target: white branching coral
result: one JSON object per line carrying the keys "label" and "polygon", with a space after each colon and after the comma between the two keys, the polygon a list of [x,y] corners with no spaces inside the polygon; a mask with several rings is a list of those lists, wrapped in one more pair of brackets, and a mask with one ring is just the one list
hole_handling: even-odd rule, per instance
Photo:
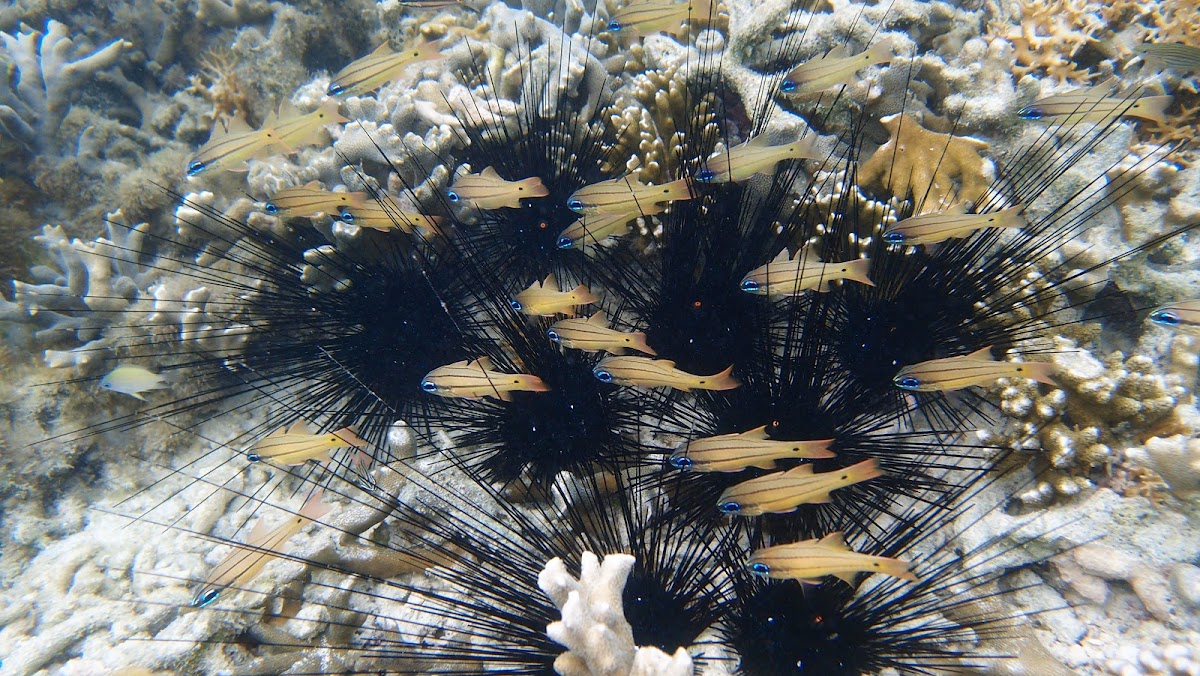
{"label": "white branching coral", "polygon": [[671,656],[654,647],[639,647],[635,645],[631,627],[624,617],[622,597],[627,578],[636,561],[633,556],[622,554],[606,555],[602,563],[591,551],[582,554],[580,578],[575,580],[567,571],[561,559],[555,558],[548,562],[538,578],[538,586],[560,609],[563,619],[548,626],[547,633],[550,638],[569,649],[555,660],[554,669],[563,676],[688,676],[694,672],[693,661],[682,646]]}
{"label": "white branching coral", "polygon": [[0,32],[5,60],[9,62],[10,77],[6,78],[7,86],[0,88],[0,130],[31,147],[40,147],[56,132],[71,99],[87,86],[98,72],[112,67],[124,51],[134,46],[126,40],[117,40],[85,57],[68,35],[67,25],[49,19],[44,34],[23,24],[16,34]]}

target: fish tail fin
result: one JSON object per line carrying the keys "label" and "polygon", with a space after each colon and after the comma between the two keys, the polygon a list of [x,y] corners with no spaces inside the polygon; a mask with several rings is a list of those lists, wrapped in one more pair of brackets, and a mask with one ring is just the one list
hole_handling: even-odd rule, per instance
{"label": "fish tail fin", "polygon": [[879,572],[898,578],[913,582],[918,581],[918,577],[910,570],[912,563],[903,560],[880,557],[882,559],[878,568]]}
{"label": "fish tail fin", "polygon": [[667,191],[662,199],[656,201],[688,200],[698,195],[693,191],[691,178],[684,177],[670,183],[666,185]]}
{"label": "fish tail fin", "polygon": [[357,435],[355,431],[349,426],[333,432],[333,435],[345,442],[350,446],[356,448],[363,448],[367,446],[368,442]]}
{"label": "fish tail fin", "polygon": [[852,466],[847,469],[848,481],[852,480],[853,484],[881,477],[885,474],[879,467],[877,462],[874,458],[869,458]]}
{"label": "fish tail fin", "polygon": [[535,176],[524,179],[518,183],[525,189],[521,197],[546,197],[550,194],[548,189],[544,184],[541,178]]}
{"label": "fish tail fin", "polygon": [[551,390],[544,382],[539,376],[526,374],[522,381],[523,389],[527,391],[536,392],[546,392]]}
{"label": "fish tail fin", "polygon": [[1151,120],[1163,125],[1167,124],[1166,110],[1172,103],[1173,97],[1169,95],[1162,96],[1152,96],[1139,98],[1136,103],[1136,110],[1130,110],[1127,114]]}
{"label": "fish tail fin", "polygon": [[1057,365],[1051,362],[1026,362],[1027,377],[1038,382],[1057,387],[1061,386],[1053,377],[1057,372],[1058,368]]}
{"label": "fish tail fin", "polygon": [[730,366],[712,377],[713,383],[711,389],[718,390],[728,390],[735,389],[741,386],[741,382],[732,376],[733,365]]}
{"label": "fish tail fin", "polygon": [[135,392],[127,392],[125,393],[143,402],[147,401],[146,398],[139,393]]}
{"label": "fish tail fin", "polygon": [[869,278],[871,259],[858,259],[845,263],[846,270],[845,278],[865,285],[873,287],[877,285]]}
{"label": "fish tail fin", "polygon": [[811,441],[801,447],[796,456],[812,459],[827,459],[836,457],[836,454],[830,449],[835,439],[824,439]]}
{"label": "fish tail fin", "polygon": [[643,332],[637,332],[630,334],[630,336],[632,342],[630,346],[633,349],[652,356],[657,356],[656,351],[647,344],[647,334]]}
{"label": "fish tail fin", "polygon": [[331,510],[330,506],[322,502],[323,494],[323,490],[317,490],[308,498],[297,514],[301,517],[311,520],[316,520],[328,514]]}
{"label": "fish tail fin", "polygon": [[420,60],[426,61],[444,58],[440,50],[445,46],[443,40],[434,40],[419,44],[417,50]]}
{"label": "fish tail fin", "polygon": [[999,212],[1000,217],[998,220],[999,227],[1012,228],[1023,228],[1028,225],[1028,221],[1023,212],[1023,206],[1019,204]]}
{"label": "fish tail fin", "polygon": [[893,51],[888,41],[882,41],[872,46],[869,50],[869,59],[872,64],[880,64],[890,62],[894,57]]}
{"label": "fish tail fin", "polygon": [[415,221],[415,227],[423,233],[427,233],[430,236],[444,236],[444,231],[441,226],[442,217],[433,215],[421,215]]}
{"label": "fish tail fin", "polygon": [[816,146],[818,139],[818,135],[814,133],[809,133],[796,141],[790,148],[789,157],[796,159],[802,159],[819,160],[824,158],[823,154],[818,151]]}
{"label": "fish tail fin", "polygon": [[592,293],[588,287],[581,283],[568,293],[574,296],[575,304],[582,305],[593,303],[599,301],[599,297]]}

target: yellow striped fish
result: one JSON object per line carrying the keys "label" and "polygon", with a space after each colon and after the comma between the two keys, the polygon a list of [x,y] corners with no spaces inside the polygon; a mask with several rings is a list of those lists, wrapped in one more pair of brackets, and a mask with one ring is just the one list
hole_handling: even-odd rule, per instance
{"label": "yellow striped fish", "polygon": [[719,373],[712,375],[696,375],[677,369],[674,361],[635,356],[610,356],[601,360],[593,369],[594,376],[602,382],[623,385],[650,387],[670,387],[685,391],[696,389],[709,390],[724,390],[735,389],[742,384],[732,376],[732,365]]}
{"label": "yellow striped fish", "polygon": [[874,459],[868,459],[849,467],[819,474],[814,472],[811,464],[803,464],[784,472],[777,472],[741,482],[726,489],[718,499],[717,504],[722,513],[747,517],[773,513],[787,513],[793,511],[803,504],[824,504],[832,502],[831,491],[883,476]]}
{"label": "yellow striped fish", "polygon": [[346,224],[382,231],[398,230],[411,235],[420,229],[422,235],[441,235],[441,217],[426,214],[406,209],[390,197],[385,195],[377,199],[367,201],[359,207],[341,207],[337,218]]}
{"label": "yellow striped fish", "polygon": [[270,214],[285,217],[314,217],[324,214],[338,216],[341,209],[360,209],[366,204],[367,192],[334,192],[323,189],[318,181],[313,180],[302,186],[296,186],[283,189],[273,194],[265,204],[265,211]]}
{"label": "yellow striped fish", "polygon": [[357,95],[369,93],[399,78],[406,67],[414,63],[444,58],[440,53],[443,43],[439,41],[426,42],[397,51],[393,51],[388,43],[384,42],[370,54],[354,61],[343,68],[332,78],[327,91],[328,96]]}
{"label": "yellow striped fish", "polygon": [[561,291],[555,277],[552,272],[541,282],[534,282],[510,301],[512,308],[520,313],[535,316],[552,316],[558,314],[574,315],[574,307],[590,304],[599,300],[583,283],[568,291]]}
{"label": "yellow striped fish", "polygon": [[322,493],[318,492],[310,496],[298,513],[290,515],[281,525],[269,530],[264,519],[260,519],[252,530],[245,544],[236,546],[210,573],[198,590],[192,601],[192,607],[204,607],[216,601],[223,590],[231,586],[241,587],[254,578],[270,560],[282,554],[282,546],[308,524],[325,516],[330,510],[329,506],[321,502]]}
{"label": "yellow striped fish", "polygon": [[850,83],[854,78],[857,71],[872,65],[889,63],[893,58],[892,50],[887,43],[879,43],[858,54],[850,55],[844,45],[839,45],[824,56],[809,60],[790,71],[781,82],[780,91],[787,94],[802,95],[818,94],[829,89]]}
{"label": "yellow striped fish", "polygon": [[956,208],[913,216],[905,219],[886,229],[883,235],[884,241],[890,244],[914,246],[938,243],[948,239],[965,237],[979,230],[989,228],[1022,228],[1028,224],[1022,213],[1022,207],[1018,205],[997,212],[974,214],[966,214],[962,208]]}
{"label": "yellow striped fish", "polygon": [[1168,68],[1184,73],[1200,71],[1200,47],[1181,43],[1149,43],[1140,46],[1137,50],[1148,64],[1159,69]]}
{"label": "yellow striped fish", "polygon": [[795,296],[807,290],[826,293],[832,280],[850,280],[870,286],[876,286],[868,276],[871,264],[869,259],[857,259],[836,263],[822,263],[805,248],[796,254],[794,258],[789,258],[786,247],[772,262],[750,271],[741,282],[741,290],[756,295],[779,296]]}
{"label": "yellow striped fish", "polygon": [[1200,331],[1200,300],[1186,300],[1161,306],[1155,309],[1149,314],[1148,319],[1151,323],[1161,326],[1191,333]]}
{"label": "yellow striped fish", "polygon": [[1116,84],[1115,79],[1109,79],[1103,83],[1040,99],[1018,111],[1020,118],[1035,120],[1050,118],[1060,119],[1063,126],[1084,122],[1104,124],[1118,117],[1125,116],[1141,118],[1165,124],[1166,120],[1165,112],[1172,102],[1171,95],[1136,97],[1109,97]]}
{"label": "yellow striped fish", "polygon": [[631,176],[625,176],[584,186],[570,195],[567,201],[568,208],[577,213],[592,212],[628,212],[632,208],[643,210],[651,205],[663,202],[690,199],[694,196],[691,190],[690,183],[686,178],[660,185],[643,184]]}
{"label": "yellow striped fish", "polygon": [[623,236],[628,230],[628,223],[636,218],[656,215],[665,211],[666,204],[645,205],[640,209],[635,205],[627,211],[617,211],[586,214],[562,231],[559,235],[557,245],[559,249],[580,248],[597,244],[612,236]]}
{"label": "yellow striped fish", "polygon": [[481,173],[464,175],[455,180],[453,187],[446,193],[451,202],[463,201],[479,209],[520,208],[522,199],[545,197],[549,195],[549,191],[538,176],[514,181],[504,180],[493,167],[487,167]]}
{"label": "yellow striped fish", "polygon": [[289,427],[282,427],[252,445],[247,455],[250,461],[271,461],[281,465],[294,466],[303,464],[309,460],[330,461],[330,450],[343,447],[364,448],[369,444],[348,427],[330,433],[313,434],[305,420],[298,420]]}
{"label": "yellow striped fish", "polygon": [[613,14],[606,28],[609,32],[639,36],[649,35],[661,32],[677,34],[681,31],[685,23],[692,25],[710,20],[712,5],[717,0],[633,0]]}
{"label": "yellow striped fish", "polygon": [[914,582],[918,579],[910,570],[912,563],[893,558],[874,556],[858,553],[848,549],[841,532],[833,532],[822,538],[762,548],[752,553],[746,567],[752,574],[773,579],[792,579],[811,584],[821,584],[822,578],[832,575],[854,587],[857,573],[878,573]]}
{"label": "yellow striped fish", "polygon": [[510,402],[512,391],[545,392],[550,390],[541,379],[534,375],[518,373],[513,374],[494,371],[489,358],[481,357],[474,360],[465,360],[436,368],[428,373],[421,382],[422,391],[442,397],[477,399],[488,397]]}
{"label": "yellow striped fish", "polygon": [[1057,372],[1057,366],[1049,362],[1017,362],[995,361],[988,346],[968,355],[931,360],[902,368],[893,379],[894,384],[899,388],[911,391],[930,392],[936,391],[945,392],[958,390],[973,386],[989,385],[1001,378],[1026,378],[1050,385],[1058,386],[1051,376]]}
{"label": "yellow striped fish", "polygon": [[317,109],[310,113],[302,113],[289,101],[285,101],[277,113],[272,113],[262,125],[262,129],[266,129],[273,141],[281,147],[291,151],[317,144],[323,141],[324,128],[328,125],[347,123],[349,119],[341,115],[338,110],[340,103],[337,99],[326,99]]}
{"label": "yellow striped fish", "polygon": [[707,183],[741,182],[756,174],[770,172],[778,162],[788,159],[820,159],[824,156],[817,152],[815,146],[817,138],[815,134],[809,134],[790,143],[771,145],[765,135],[760,135],[726,150],[717,152],[708,158],[703,168],[696,175],[697,180]]}
{"label": "yellow striped fish", "polygon": [[589,352],[604,351],[614,354],[622,354],[625,349],[631,349],[651,355],[657,354],[646,342],[647,338],[645,332],[622,332],[610,328],[603,313],[599,311],[586,319],[571,318],[558,321],[549,327],[547,334],[551,340],[565,347]]}
{"label": "yellow striped fish", "polygon": [[186,172],[188,176],[194,176],[205,170],[216,167],[220,167],[233,171],[245,171],[245,161],[267,156],[277,151],[277,147],[268,128],[252,130],[242,117],[234,117],[226,127],[215,126],[208,141],[202,146],[188,163]]}
{"label": "yellow striped fish", "polygon": [[795,441],[776,440],[769,437],[765,425],[745,432],[720,435],[694,439],[672,454],[668,462],[677,469],[705,472],[736,472],[751,467],[763,469],[775,469],[777,459],[823,459],[836,457],[830,449],[833,439]]}

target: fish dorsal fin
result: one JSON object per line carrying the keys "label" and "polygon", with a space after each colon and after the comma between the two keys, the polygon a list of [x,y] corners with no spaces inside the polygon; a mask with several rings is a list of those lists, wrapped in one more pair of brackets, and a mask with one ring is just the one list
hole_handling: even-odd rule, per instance
{"label": "fish dorsal fin", "polygon": [[289,426],[282,426],[268,434],[264,439],[270,439],[274,437],[281,436],[288,433]]}
{"label": "fish dorsal fin", "polygon": [[856,587],[856,573],[848,572],[843,572],[841,573],[833,573],[833,576],[852,587]]}
{"label": "fish dorsal fin", "polygon": [[250,132],[254,130],[245,119],[242,115],[239,114],[232,117],[225,128],[222,136],[234,134]]}
{"label": "fish dorsal fin", "polygon": [[587,318],[586,323],[593,326],[604,328],[608,328],[608,322],[603,312],[597,312]]}
{"label": "fish dorsal fin", "polygon": [[675,362],[671,360],[655,360],[658,364],[666,368],[675,368],[676,366]]}
{"label": "fish dorsal fin", "polygon": [[489,357],[483,356],[471,361],[468,365],[468,367],[477,368],[482,371],[489,371],[494,369]]}
{"label": "fish dorsal fin", "polygon": [[1084,88],[1079,91],[1099,97],[1104,97],[1109,95],[1116,87],[1117,81],[1114,76],[1092,86]]}
{"label": "fish dorsal fin", "polygon": [[276,121],[290,119],[299,116],[303,114],[294,104],[290,99],[284,99],[280,106],[276,115]]}
{"label": "fish dorsal fin", "polygon": [[[811,476],[814,474],[812,465],[805,463],[785,472],[785,476],[792,477],[798,477]],[[824,544],[824,539],[818,542],[818,544]]]}
{"label": "fish dorsal fin", "polygon": [[266,519],[260,517],[252,529],[247,538],[246,543],[252,546],[259,546],[269,532],[269,528]]}
{"label": "fish dorsal fin", "polygon": [[744,145],[747,148],[762,148],[769,147],[770,145],[767,134],[760,134],[745,142]]}
{"label": "fish dorsal fin", "polygon": [[849,56],[849,52],[845,44],[839,44],[829,51],[824,58],[843,58]]}
{"label": "fish dorsal fin", "polygon": [[378,46],[375,50],[373,50],[369,56],[382,56],[387,55],[392,53],[389,42],[386,40]]}
{"label": "fish dorsal fin", "polygon": [[766,424],[758,427],[748,430],[740,434],[739,436],[746,439],[759,440],[766,440],[770,438],[766,431]]}
{"label": "fish dorsal fin", "polygon": [[314,190],[323,190],[322,184],[317,180],[312,180],[300,187],[307,189]]}
{"label": "fish dorsal fin", "polygon": [[547,288],[555,290],[559,290],[559,286],[556,278],[553,273],[549,273],[546,277],[541,284],[542,288]]}
{"label": "fish dorsal fin", "polygon": [[792,260],[790,256],[787,248],[786,247],[780,251],[770,263],[784,263]]}
{"label": "fish dorsal fin", "polygon": [[843,534],[839,531],[835,531],[819,539],[816,543],[817,546],[838,551],[850,551],[844,540]]}
{"label": "fish dorsal fin", "polygon": [[977,360],[983,360],[994,361],[995,359],[991,351],[991,346],[987,346],[969,354],[966,358]]}
{"label": "fish dorsal fin", "polygon": [[497,171],[491,166],[484,168],[480,173],[480,176],[483,177],[493,179],[502,180]]}
{"label": "fish dorsal fin", "polygon": [[306,422],[302,419],[298,419],[288,427],[287,432],[289,434],[310,434],[310,430]]}

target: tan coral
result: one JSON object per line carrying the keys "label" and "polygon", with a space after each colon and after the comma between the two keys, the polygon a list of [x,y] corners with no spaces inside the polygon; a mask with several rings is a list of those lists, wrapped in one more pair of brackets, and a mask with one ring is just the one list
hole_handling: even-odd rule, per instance
{"label": "tan coral", "polygon": [[918,202],[917,214],[936,210],[952,202],[975,200],[984,194],[991,181],[989,164],[979,154],[989,146],[984,142],[973,138],[933,132],[923,128],[916,119],[906,114],[897,114],[882,118],[881,122],[891,135],[889,141],[879,148],[859,169],[859,180],[865,186],[884,189],[901,198],[910,196]]}

